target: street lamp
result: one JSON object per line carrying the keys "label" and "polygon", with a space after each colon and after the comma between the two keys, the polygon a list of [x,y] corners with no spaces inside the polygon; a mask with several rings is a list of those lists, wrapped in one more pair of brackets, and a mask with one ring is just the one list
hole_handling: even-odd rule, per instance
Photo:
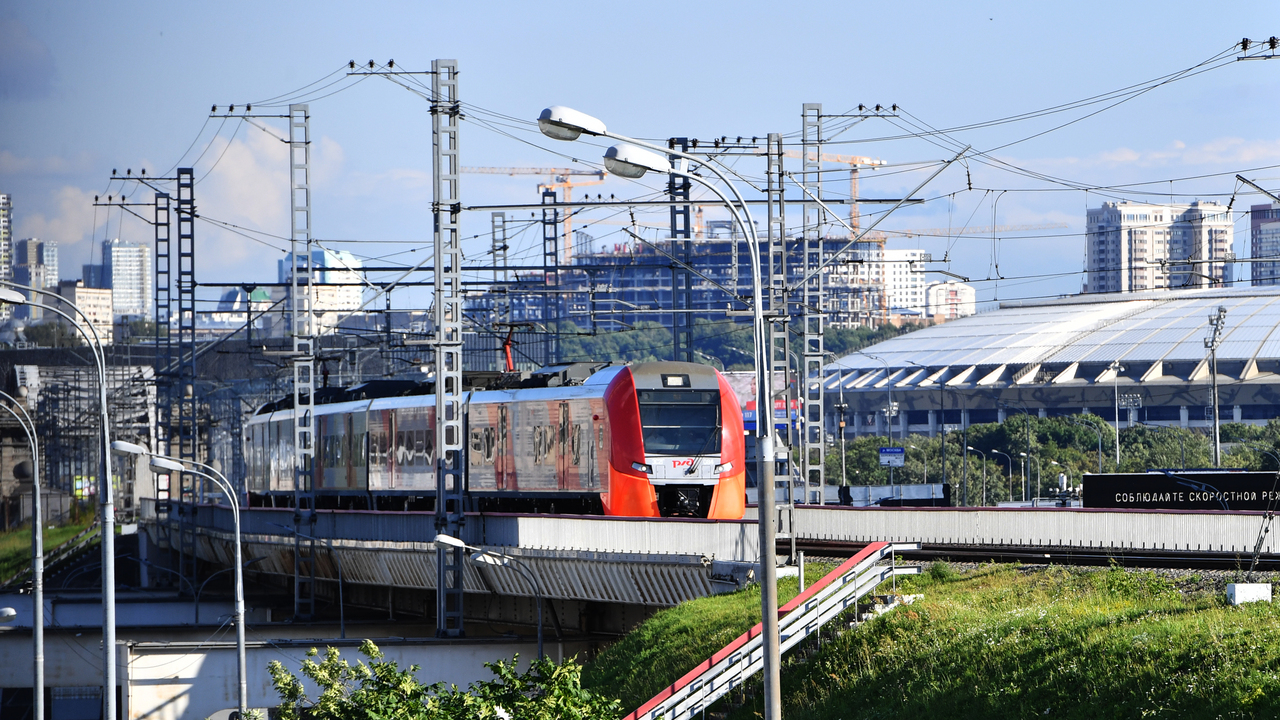
{"label": "street lamp", "polygon": [[[840,441],[841,471],[841,487],[847,486],[845,432],[848,406],[845,402],[843,390],[845,382],[844,373],[839,373],[837,369],[840,400],[839,404],[836,406],[840,413],[837,424]],[[834,353],[825,350],[824,354],[839,362]]]}
{"label": "street lamp", "polygon": [[985,506],[987,501],[986,497],[987,489],[987,475],[986,458],[985,453],[971,446],[966,446],[966,452],[971,451],[979,453],[983,459],[983,473],[982,496],[982,505]]}
{"label": "street lamp", "polygon": [[1066,420],[1070,423],[1090,430],[1097,435],[1098,447],[1097,453],[1098,461],[1098,473],[1102,474],[1102,456],[1101,433],[1099,428],[1092,424],[1074,420],[1067,416]]}
{"label": "street lamp", "polygon": [[927,485],[927,465],[928,457],[927,452],[919,448],[913,444],[907,446],[913,449],[921,450],[922,455],[923,475],[922,484]]}
{"label": "street lamp", "polygon": [[223,474],[211,466],[192,460],[181,460],[152,452],[140,445],[124,441],[115,441],[109,445],[112,451],[135,456],[149,456],[151,468],[180,473],[185,472],[202,477],[214,483],[225,495],[232,511],[234,526],[235,608],[237,635],[238,683],[240,717],[247,717],[247,675],[245,641],[245,624],[243,568],[241,541],[241,525],[239,499],[232,485]]}
{"label": "street lamp", "polygon": [[[43,539],[42,535],[43,521],[39,467],[39,442],[34,422],[21,402],[4,392],[0,392],[0,396],[12,404],[0,405],[18,421],[27,435],[31,453],[32,509],[33,643],[33,720],[43,720],[44,715],[43,698],[44,676],[43,617]],[[14,467],[15,480],[24,478],[18,477],[21,463]],[[26,386],[20,386],[19,396],[25,396]]]}
{"label": "street lamp", "polygon": [[[110,463],[110,427],[108,413],[106,360],[101,340],[90,318],[76,305],[52,292],[0,280],[0,304],[26,305],[47,310],[63,318],[89,341],[98,370],[102,441],[99,493],[102,554],[103,654],[104,687],[103,691],[104,717],[115,718],[117,714],[115,697],[116,677],[116,640],[114,542],[114,492]],[[85,321],[84,327],[62,309],[26,298],[18,289],[57,298]]]}
{"label": "street lamp", "polygon": [[1012,488],[1012,460],[1010,454],[997,450],[993,449],[990,451],[994,454],[1002,455],[1006,457],[1007,463],[1008,482],[1009,490],[1009,500],[1013,501]]}
{"label": "street lamp", "polygon": [[[753,315],[757,385],[757,465],[758,487],[767,489],[758,505],[758,524],[762,557],[761,572],[762,640],[766,720],[781,718],[780,683],[780,663],[776,580],[773,493],[772,393],[769,362],[772,352],[766,332],[762,298],[759,238],[744,198],[733,183],[713,164],[672,148],[666,149],[608,131],[601,120],[564,106],[552,106],[543,110],[538,119],[540,130],[550,138],[567,141],[576,140],[583,134],[613,139],[625,144],[612,147],[606,152],[605,164],[609,171],[624,177],[639,178],[650,170],[674,174],[704,186],[721,200],[751,243],[752,300],[751,309]],[[741,211],[717,188],[701,177],[685,172],[689,160],[697,163],[714,175],[733,193]],[[671,155],[681,159],[677,169],[667,158]]]}
{"label": "street lamp", "polygon": [[1119,374],[1125,370],[1124,366],[1120,364],[1119,360],[1113,360],[1107,369],[1113,372],[1114,415],[1115,439],[1115,452],[1117,471],[1118,473],[1120,462],[1119,425],[1119,404],[1118,381]]}
{"label": "street lamp", "polygon": [[540,660],[545,658],[544,650],[543,619],[543,593],[535,575],[522,560],[510,555],[473,546],[447,534],[439,533],[435,537],[435,541],[451,547],[473,551],[469,558],[472,562],[504,567],[515,567],[534,592],[537,606],[537,653]]}
{"label": "street lamp", "polygon": [[[1038,497],[1039,487],[1041,483],[1041,465],[1037,456],[1030,456],[1026,453],[1019,453],[1019,455],[1025,458],[1029,458],[1035,461],[1037,472],[1036,478],[1037,482],[1037,495]],[[1027,478],[1027,482],[1024,488],[1024,502],[1030,498],[1030,486],[1029,488],[1030,478],[1029,469],[1028,467]]]}

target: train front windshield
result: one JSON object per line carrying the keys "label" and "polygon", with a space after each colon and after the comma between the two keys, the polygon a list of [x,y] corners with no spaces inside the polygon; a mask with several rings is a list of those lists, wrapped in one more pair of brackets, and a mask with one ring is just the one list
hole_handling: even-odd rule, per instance
{"label": "train front windshield", "polygon": [[680,456],[719,455],[721,447],[720,397],[718,391],[639,391],[638,398],[645,452],[651,454]]}

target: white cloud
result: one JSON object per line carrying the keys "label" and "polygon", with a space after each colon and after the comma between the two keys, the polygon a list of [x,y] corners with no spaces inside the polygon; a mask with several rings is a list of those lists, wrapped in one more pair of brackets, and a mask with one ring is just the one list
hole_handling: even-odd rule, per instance
{"label": "white cloud", "polygon": [[[84,251],[82,247],[94,234],[95,230],[107,222],[107,213],[94,211],[94,193],[71,186],[64,186],[53,192],[47,205],[57,209],[50,217],[42,213],[15,213],[14,239],[36,238],[58,242],[63,256]],[[73,275],[64,268],[61,273],[68,278]]]}
{"label": "white cloud", "polygon": [[1142,149],[1119,147],[1101,151],[1088,156],[1010,160],[1014,164],[1042,171],[1051,171],[1056,168],[1113,170],[1117,168],[1174,168],[1179,167],[1216,168],[1243,168],[1280,162],[1280,139],[1247,139],[1236,137],[1222,137],[1192,146],[1182,141],[1174,141],[1164,148]]}
{"label": "white cloud", "polygon": [[[207,222],[197,226],[197,278],[209,281],[236,280],[274,280],[276,275],[275,261],[284,256],[281,251],[272,249],[286,246],[284,241],[255,234],[254,231],[287,238],[292,232],[289,218],[290,192],[287,145],[267,135],[255,133],[210,152],[211,156],[220,158],[212,171],[199,182],[195,191],[196,211],[204,218],[238,226],[237,230],[226,229]],[[248,238],[243,235],[259,238],[271,247]],[[197,179],[205,171],[197,170]]]}
{"label": "white cloud", "polygon": [[49,156],[41,158],[21,157],[8,150],[0,150],[0,175],[60,175],[64,174],[92,172],[93,168],[90,154],[82,153],[75,157],[69,158],[58,156]]}

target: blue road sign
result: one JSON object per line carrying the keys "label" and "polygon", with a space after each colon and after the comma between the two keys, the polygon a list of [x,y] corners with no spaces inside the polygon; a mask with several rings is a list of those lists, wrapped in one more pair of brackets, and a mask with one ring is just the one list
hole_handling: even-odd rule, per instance
{"label": "blue road sign", "polygon": [[879,450],[879,463],[882,466],[897,467],[903,467],[905,459],[905,448],[895,447],[881,447]]}

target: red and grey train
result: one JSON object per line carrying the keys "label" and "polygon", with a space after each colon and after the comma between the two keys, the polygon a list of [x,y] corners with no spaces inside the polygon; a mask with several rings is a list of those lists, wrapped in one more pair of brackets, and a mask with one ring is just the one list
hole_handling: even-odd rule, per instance
{"label": "red and grey train", "polygon": [[[582,512],[621,516],[741,519],[745,504],[745,448],[742,415],[738,399],[722,375],[710,366],[690,363],[658,362],[600,368],[576,385],[470,390],[465,407],[468,496],[478,510]],[[314,484],[317,507],[416,508],[433,503],[436,480],[434,453],[434,393],[367,398],[360,396],[317,405]],[[245,455],[249,496],[254,504],[289,504],[295,483],[293,409],[267,405],[247,422]]]}

